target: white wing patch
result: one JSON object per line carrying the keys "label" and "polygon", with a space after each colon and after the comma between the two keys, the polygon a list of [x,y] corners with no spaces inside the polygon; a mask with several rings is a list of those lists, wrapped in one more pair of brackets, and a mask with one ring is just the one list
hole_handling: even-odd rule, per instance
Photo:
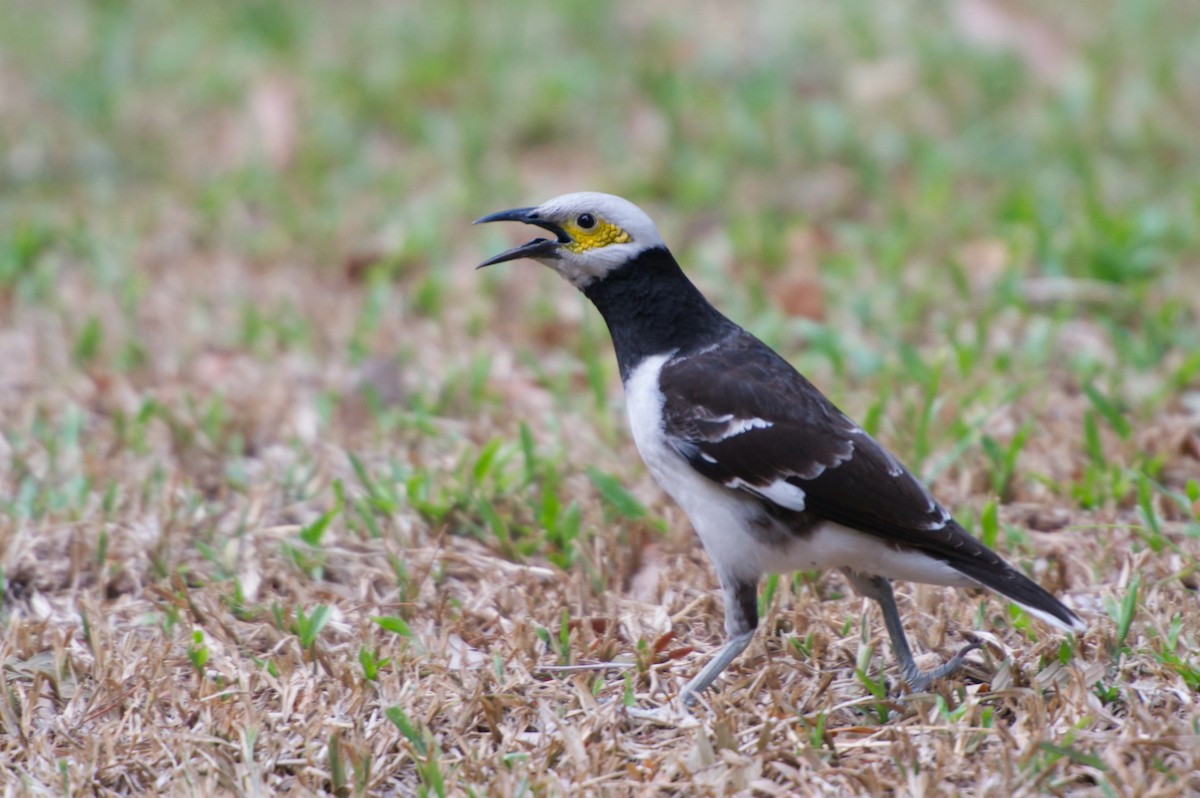
{"label": "white wing patch", "polygon": [[851,439],[846,439],[842,441],[844,445],[842,451],[836,453],[832,462],[824,463],[815,459],[811,460],[803,471],[792,469],[792,475],[804,480],[813,480],[821,476],[827,469],[839,467],[851,460],[855,451],[855,442]]}
{"label": "white wing patch", "polygon": [[929,531],[934,531],[942,529],[952,520],[952,516],[945,508],[938,505],[936,501],[931,498],[931,511],[935,509],[939,511],[939,520],[930,522],[926,527]]}
{"label": "white wing patch", "polygon": [[766,429],[774,426],[773,422],[757,418],[743,419],[734,419],[732,415],[729,415],[716,420],[729,423],[721,440],[724,440],[744,433],[754,429]]}
{"label": "white wing patch", "polygon": [[786,509],[798,512],[804,512],[806,505],[806,492],[799,487],[784,480],[777,480],[765,486],[752,485],[736,477],[725,483],[727,487],[746,491],[760,496]]}

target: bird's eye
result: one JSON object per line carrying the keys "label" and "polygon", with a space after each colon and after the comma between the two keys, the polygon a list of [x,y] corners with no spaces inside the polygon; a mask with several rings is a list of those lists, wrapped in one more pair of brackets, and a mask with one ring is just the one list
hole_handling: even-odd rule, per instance
{"label": "bird's eye", "polygon": [[583,213],[576,220],[579,227],[586,230],[593,228],[596,224],[596,218],[591,214],[587,213]]}

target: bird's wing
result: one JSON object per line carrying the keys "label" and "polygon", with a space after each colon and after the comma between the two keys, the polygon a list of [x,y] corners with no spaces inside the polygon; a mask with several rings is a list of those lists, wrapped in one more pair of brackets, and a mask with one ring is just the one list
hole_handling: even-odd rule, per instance
{"label": "bird's wing", "polygon": [[[681,354],[665,363],[658,377],[663,396],[664,431],[672,446],[701,474],[728,487],[757,497],[783,518],[792,513],[829,520],[941,559],[968,577],[1007,596],[1061,628],[1082,631],[1085,625],[1073,612],[965,531],[897,459],[843,414],[781,357],[741,329],[714,348]],[[804,522],[796,530],[812,527]]]}
{"label": "bird's wing", "polygon": [[734,490],[750,493],[785,510],[802,511],[884,538],[956,559],[962,555],[979,556],[978,545],[900,462],[834,406],[813,385],[773,351],[741,329],[716,347],[677,356],[665,364],[658,378],[664,398],[664,432],[674,448],[701,474]]}

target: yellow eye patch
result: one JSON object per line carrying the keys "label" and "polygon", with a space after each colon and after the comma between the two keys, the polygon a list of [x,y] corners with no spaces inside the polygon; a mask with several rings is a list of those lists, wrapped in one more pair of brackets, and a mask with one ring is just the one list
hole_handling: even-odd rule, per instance
{"label": "yellow eye patch", "polygon": [[573,240],[569,243],[562,246],[575,254],[580,254],[586,251],[607,246],[611,244],[627,243],[632,240],[631,236],[624,230],[602,219],[598,219],[593,227],[584,229],[574,222],[569,222],[563,227]]}

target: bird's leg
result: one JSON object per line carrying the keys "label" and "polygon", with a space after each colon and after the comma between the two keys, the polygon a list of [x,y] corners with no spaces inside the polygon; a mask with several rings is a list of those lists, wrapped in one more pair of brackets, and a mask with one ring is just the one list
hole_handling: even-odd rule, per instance
{"label": "bird's leg", "polygon": [[757,579],[749,580],[723,576],[721,580],[723,588],[725,605],[725,623],[728,640],[698,674],[688,683],[680,695],[685,706],[691,706],[696,702],[698,694],[708,688],[721,672],[748,647],[757,626]]}
{"label": "bird's leg", "polygon": [[901,678],[911,691],[918,692],[926,690],[932,682],[951,674],[961,667],[967,654],[979,647],[979,642],[973,642],[962,648],[957,654],[941,665],[929,671],[922,671],[916,664],[904,631],[890,583],[885,577],[863,574],[847,569],[842,569],[857,591],[862,595],[873,600],[879,605],[900,670]]}

